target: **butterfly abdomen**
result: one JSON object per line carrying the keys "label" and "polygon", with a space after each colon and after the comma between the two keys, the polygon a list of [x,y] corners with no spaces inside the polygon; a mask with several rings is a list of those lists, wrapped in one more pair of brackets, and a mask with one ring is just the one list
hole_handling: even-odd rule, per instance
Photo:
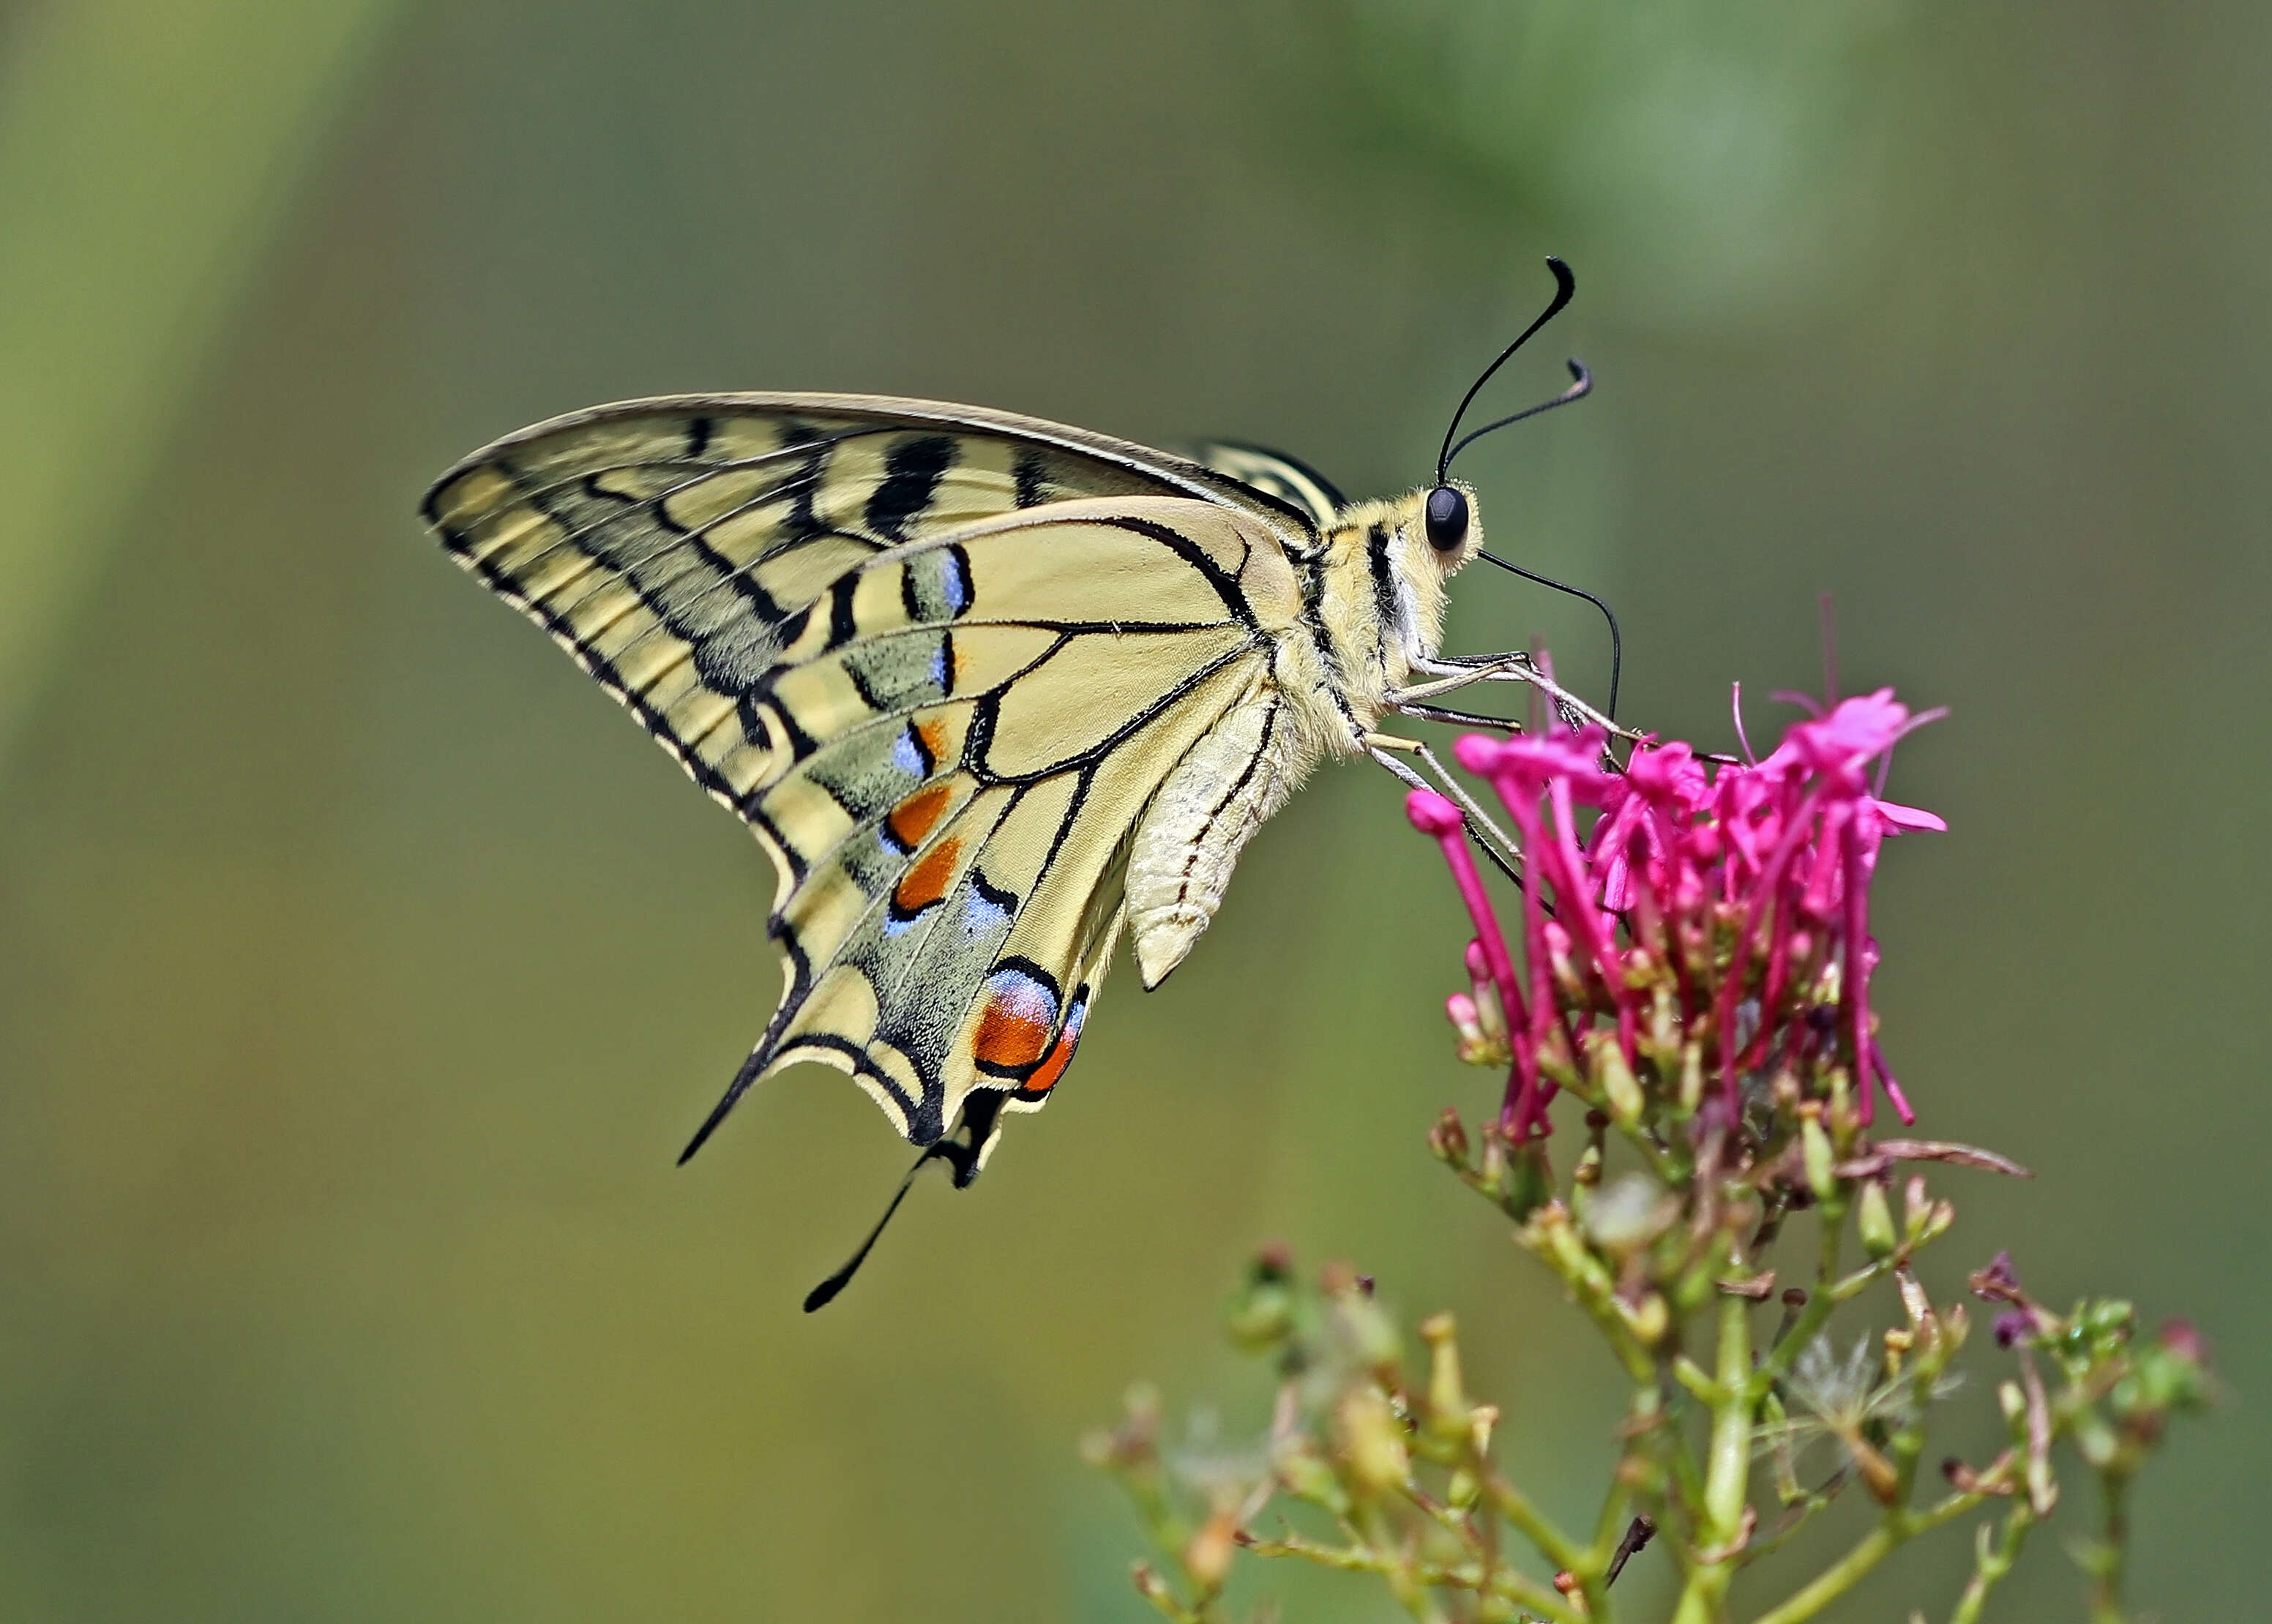
{"label": "butterfly abdomen", "polygon": [[1319,754],[1289,700],[1274,684],[1259,683],[1172,769],[1137,829],[1127,877],[1128,923],[1140,974],[1147,989],[1156,987],[1190,951],[1222,900],[1237,855],[1261,823],[1278,809],[1314,765]]}

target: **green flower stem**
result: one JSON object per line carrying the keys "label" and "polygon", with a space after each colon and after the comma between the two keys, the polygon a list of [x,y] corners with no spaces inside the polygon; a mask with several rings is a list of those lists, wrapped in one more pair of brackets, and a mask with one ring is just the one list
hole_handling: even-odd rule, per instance
{"label": "green flower stem", "polygon": [[1730,1295],[1721,1301],[1715,1380],[1723,1396],[1715,1406],[1705,1490],[1705,1536],[1717,1545],[1738,1538],[1745,1506],[1749,1471],[1752,1416],[1747,1390],[1752,1365],[1748,1300]]}
{"label": "green flower stem", "polygon": [[1558,1592],[1519,1573],[1501,1568],[1487,1571],[1478,1564],[1450,1566],[1406,1561],[1365,1546],[1335,1546],[1289,1534],[1274,1540],[1253,1540],[1245,1547],[1253,1554],[1265,1557],[1297,1557],[1325,1568],[1382,1576],[1408,1573],[1422,1584],[1495,1596],[1533,1612],[1556,1624],[1589,1624],[1583,1615],[1572,1609]]}
{"label": "green flower stem", "polygon": [[1753,1408],[1750,1395],[1753,1363],[1748,1299],[1730,1295],[1720,1301],[1714,1384],[1719,1397],[1711,1404],[1712,1419],[1698,1538],[1719,1557],[1698,1563],[1689,1574],[1674,1614],[1676,1624],[1704,1624],[1724,1616],[1725,1596],[1738,1565],[1746,1510]]}
{"label": "green flower stem", "polygon": [[[1481,1478],[1484,1491],[1496,1510],[1525,1536],[1547,1561],[1561,1570],[1566,1570],[1583,1577],[1590,1563],[1590,1554],[1543,1515],[1518,1487],[1497,1473],[1486,1473]],[[1596,1571],[1605,1568],[1608,1557],[1604,1553]]]}
{"label": "green flower stem", "polygon": [[[1820,1335],[1835,1308],[1854,1292],[1839,1278],[1838,1269],[1846,1207],[1842,1199],[1820,1204],[1820,1246],[1814,1289],[1786,1335],[1761,1358],[1756,1369],[1747,1374],[1749,1404],[1754,1409],[1788,1370],[1797,1356]],[[1873,1278],[1883,1266],[1873,1264],[1865,1271]]]}
{"label": "green flower stem", "polygon": [[1975,1570],[1951,1615],[1949,1624],[1977,1624],[1990,1590],[2011,1571],[2037,1519],[2032,1508],[2023,1495],[2015,1497],[1999,1532],[1992,1533],[1992,1525],[1984,1523],[1977,1536]]}
{"label": "green flower stem", "polygon": [[1632,1496],[1621,1468],[1606,1494],[1598,1519],[1595,1541],[1585,1553],[1582,1565],[1571,1570],[1579,1579],[1582,1595],[1594,1624],[1614,1624],[1615,1608],[1608,1585],[1608,1568],[1623,1538],[1628,1520]]}
{"label": "green flower stem", "polygon": [[1579,1235],[1569,1211],[1558,1202],[1551,1202],[1533,1213],[1516,1235],[1517,1243],[1538,1258],[1569,1287],[1576,1301],[1596,1326],[1635,1386],[1653,1386],[1657,1379],[1656,1364],[1618,1309],[1614,1280]]}
{"label": "green flower stem", "polygon": [[1880,1524],[1807,1585],[1776,1607],[1757,1617],[1753,1624],[1799,1624],[1814,1617],[1875,1568],[1891,1552],[1910,1538],[1940,1526],[1981,1504],[1988,1497],[1984,1491],[1975,1489],[1952,1494],[1924,1512],[1909,1512],[1897,1508],[1888,1509]]}
{"label": "green flower stem", "polygon": [[2126,1616],[2122,1605],[2125,1562],[2127,1546],[2127,1494],[2130,1478],[2126,1471],[2111,1468],[2100,1473],[2104,1513],[2103,1542],[2091,1561],[2090,1624],[2126,1624]]}
{"label": "green flower stem", "polygon": [[1782,1547],[1819,1513],[1834,1502],[1849,1477],[1842,1471],[1826,1489],[1808,1494],[1794,1502],[1784,1516],[1768,1533],[1754,1538],[1741,1555],[1739,1565],[1749,1566]]}
{"label": "green flower stem", "polygon": [[1597,1516],[1594,1542],[1585,1556],[1585,1570],[1605,1571],[1626,1531],[1633,1498],[1632,1472],[1640,1463],[1629,1449],[1614,1471]]}
{"label": "green flower stem", "polygon": [[1205,1602],[1195,1608],[1185,1605],[1152,1568],[1148,1563],[1139,1561],[1133,1565],[1132,1575],[1136,1589],[1155,1609],[1176,1624],[1214,1624],[1213,1615]]}

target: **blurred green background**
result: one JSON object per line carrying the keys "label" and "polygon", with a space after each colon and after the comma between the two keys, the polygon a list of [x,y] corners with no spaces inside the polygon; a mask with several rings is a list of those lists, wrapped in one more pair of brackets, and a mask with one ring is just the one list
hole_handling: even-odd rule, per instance
{"label": "blurred green background", "polygon": [[[1407,1313],[1457,1308],[1480,1389],[1508,1404],[1507,1456],[1569,1509],[1596,1492],[1616,1396],[1547,1288],[1421,1145],[1436,1108],[1491,1093],[1448,1057],[1459,911],[1380,774],[1330,770],[1254,845],[1214,934],[1157,995],[1117,974],[1070,1083],[964,1196],[927,1184],[842,1302],[810,1320],[796,1303],[872,1218],[907,1152],[834,1073],[770,1083],[689,1169],[670,1163],[774,1003],[760,854],[561,657],[445,563],[412,516],[430,475],[492,435],[594,400],[695,388],[862,389],[987,402],[1152,441],[1224,432],[1295,449],[1356,493],[1422,481],[1450,405],[1543,294],[1547,250],[1577,266],[1577,305],[1494,396],[1506,410],[1551,391],[1572,350],[1596,369],[1595,399],[1469,453],[1494,543],[1622,607],[1630,719],[1724,745],[1728,695],[1816,682],[1815,594],[1835,592],[1845,675],[1954,712],[1903,749],[1894,788],[1953,824],[1889,853],[1879,893],[1887,1045],[1933,1133],[1993,1144],[2042,1170],[2031,1186],[1964,1183],[1951,1265],[2007,1246],[2051,1300],[2104,1288],[2199,1317],[2233,1391],[2215,1423],[2180,1434],[2138,1508],[2137,1596],[2166,1620],[2258,1616],[2253,1553],[2272,1378],[2260,1014],[2266,1005],[2267,393],[2272,391],[2272,10],[2240,3],[1430,0],[540,4],[526,0],[11,0],[0,7],[0,1617],[50,1620],[1134,1620],[1135,1525],[1073,1448],[1139,1373],[1255,1419],[1214,1316],[1258,1240],[1356,1260]],[[1506,578],[1461,581],[1455,647],[1553,640],[1566,675],[1599,691],[1602,638],[1583,615]],[[1962,1539],[1906,1553],[1851,1620],[1947,1609]],[[2076,1576],[2046,1538],[2008,1616],[2075,1617]],[[1300,1620],[1386,1619],[1386,1596],[1358,1580],[1295,1590]]]}

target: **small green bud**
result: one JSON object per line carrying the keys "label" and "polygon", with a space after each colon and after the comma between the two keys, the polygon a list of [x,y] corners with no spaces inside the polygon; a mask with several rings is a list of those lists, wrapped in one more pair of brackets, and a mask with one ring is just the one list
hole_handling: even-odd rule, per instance
{"label": "small green bud", "polygon": [[1257,1283],[1235,1298],[1226,1315],[1226,1328],[1230,1341],[1239,1352],[1251,1355],[1267,1352],[1281,1345],[1291,1332],[1295,1321],[1295,1303],[1293,1294],[1285,1285]]}
{"label": "small green bud", "polygon": [[1343,1453],[1352,1478],[1361,1487],[1380,1494],[1401,1487],[1409,1477],[1410,1464],[1402,1434],[1384,1392],[1369,1383],[1345,1394],[1336,1412]]}
{"label": "small green bud", "polygon": [[2208,1391],[2207,1374],[2199,1362],[2173,1352],[2162,1344],[2155,1343],[2141,1347],[2132,1373],[2114,1388],[2111,1397],[2115,1410],[2126,1422],[2149,1419],[2156,1423],[2163,1412],[2198,1408],[2204,1401]]}
{"label": "small green bud", "polygon": [[1278,1478],[1288,1492],[1303,1500],[1320,1506],[1337,1516],[1349,1513],[1349,1499],[1328,1462],[1305,1449],[1285,1451],[1274,1463]]}
{"label": "small green bud", "polygon": [[1421,1322],[1418,1332],[1431,1351],[1431,1372],[1427,1396],[1429,1430],[1449,1443],[1456,1443],[1467,1430],[1469,1400],[1465,1393],[1454,1317],[1448,1313],[1439,1313]]}
{"label": "small green bud", "polygon": [[1662,1066],[1674,1052],[1680,1040],[1680,1019],[1676,1008],[1673,987],[1669,981],[1660,981],[1652,990],[1649,1024],[1651,1047]]}
{"label": "small green bud", "polygon": [[1837,1182],[1835,1171],[1835,1159],[1830,1139],[1816,1114],[1810,1114],[1802,1120],[1801,1133],[1804,1164],[1809,1187],[1819,1201],[1827,1203],[1835,1199],[1837,1193]]}
{"label": "small green bud", "polygon": [[1446,1106],[1430,1131],[1428,1141],[1431,1151],[1439,1159],[1454,1167],[1464,1169],[1469,1163],[1469,1144],[1464,1126],[1457,1109]]}
{"label": "small green bud", "polygon": [[1905,1181],[1903,1220],[1906,1236],[1913,1242],[1922,1239],[1933,1216],[1933,1209],[1923,1173],[1914,1173]]}
{"label": "small green bud", "polygon": [[1900,1245],[1884,1184],[1874,1179],[1863,1187],[1857,1207],[1857,1218],[1860,1240],[1865,1251],[1873,1258],[1883,1258],[1892,1255]]}
{"label": "small green bud", "polygon": [[1850,1146],[1858,1126],[1858,1117],[1855,1107],[1851,1078],[1843,1067],[1831,1069],[1827,1076],[1828,1099],[1826,1115],[1836,1142],[1842,1146]]}
{"label": "small green bud", "polygon": [[1664,1298],[1655,1292],[1649,1292],[1635,1305],[1626,1305],[1621,1298],[1615,1300],[1619,1315],[1643,1346],[1653,1346],[1663,1338],[1670,1326],[1670,1312]]}
{"label": "small green bud", "polygon": [[1507,1175],[1502,1186],[1500,1205],[1516,1222],[1525,1221],[1536,1208],[1554,1197],[1555,1176],[1546,1159],[1543,1145],[1536,1139],[1513,1150],[1507,1165]]}
{"label": "small green bud", "polygon": [[1482,1178],[1496,1188],[1502,1185],[1506,1172],[1508,1144],[1498,1121],[1485,1123],[1483,1132],[1484,1148],[1478,1171]]}
{"label": "small green bud", "polygon": [[2126,1336],[2134,1321],[2134,1310],[2132,1303],[2120,1300],[2104,1300],[2089,1304],[2081,1316],[2082,1328],[2093,1340]]}
{"label": "small green bud", "polygon": [[1605,1036],[1593,1044],[1596,1079],[1613,1116],[1620,1124],[1630,1128],[1639,1122],[1646,1107],[1646,1097],[1617,1039]]}

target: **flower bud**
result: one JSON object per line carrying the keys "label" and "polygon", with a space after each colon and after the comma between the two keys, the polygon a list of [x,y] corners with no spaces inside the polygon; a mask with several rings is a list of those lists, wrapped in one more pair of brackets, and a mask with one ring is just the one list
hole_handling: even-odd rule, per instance
{"label": "flower bud", "polygon": [[2207,1402],[2212,1389],[2205,1343],[2188,1321],[2177,1320],[2166,1322],[2154,1340],[2138,1346],[2130,1374],[2117,1383],[2111,1395],[2114,1408],[2128,1430],[2151,1438],[2159,1430],[2164,1416],[2171,1410],[2194,1409]]}
{"label": "flower bud", "polygon": [[1837,1192],[1837,1182],[1835,1171],[1835,1159],[1828,1135],[1824,1131],[1818,1115],[1811,1114],[1802,1120],[1801,1129],[1803,1159],[1808,1185],[1819,1201],[1827,1203],[1834,1199]]}
{"label": "flower bud", "polygon": [[2208,1365],[2207,1343],[2195,1326],[2188,1319],[2174,1318],[2164,1322],[2157,1333],[2157,1339],[2161,1345],[2175,1357],[2205,1369]]}
{"label": "flower bud", "polygon": [[1447,1165],[1458,1168],[1464,1168],[1468,1166],[1470,1146],[1461,1116],[1455,1108],[1447,1106],[1441,1113],[1430,1131],[1428,1144],[1432,1153]]}
{"label": "flower bud", "polygon": [[1645,1346],[1653,1346],[1663,1339],[1670,1327],[1670,1312],[1664,1298],[1656,1292],[1648,1292],[1637,1305],[1629,1306],[1620,1298],[1614,1300],[1618,1314],[1639,1341]]}
{"label": "flower bud", "polygon": [[1682,1066],[1678,1093],[1680,1110],[1685,1116],[1693,1116],[1700,1107],[1704,1086],[1704,1073],[1701,1043],[1693,1039],[1684,1046],[1682,1052]]}
{"label": "flower bud", "polygon": [[1904,1192],[1903,1221],[1906,1236],[1913,1243],[1922,1239],[1934,1215],[1924,1174],[1913,1173],[1906,1181]]}
{"label": "flower bud", "polygon": [[1294,1328],[1295,1307],[1292,1292],[1282,1283],[1257,1281],[1234,1300],[1226,1315],[1226,1330],[1232,1343],[1241,1352],[1252,1355],[1268,1352],[1281,1344]]}
{"label": "flower bud", "polygon": [[1182,1560],[1186,1571],[1201,1588],[1211,1590],[1220,1586],[1228,1574],[1236,1549],[1237,1516],[1235,1509],[1219,1509],[1210,1516],[1186,1546]]}
{"label": "flower bud", "polygon": [[1449,1313],[1438,1313],[1422,1322],[1418,1330],[1431,1353],[1431,1371],[1427,1398],[1431,1431],[1441,1435],[1448,1442],[1457,1442],[1466,1430],[1469,1400],[1465,1393],[1454,1318]]}
{"label": "flower bud", "polygon": [[1592,1044],[1595,1077],[1614,1118],[1623,1126],[1630,1127],[1638,1123],[1647,1105],[1643,1091],[1616,1039],[1604,1033]]}
{"label": "flower bud", "polygon": [[1351,1475],[1357,1484],[1377,1494],[1398,1489],[1409,1478],[1410,1467],[1403,1436],[1384,1392],[1369,1383],[1347,1392],[1337,1407],[1337,1420],[1344,1455]]}
{"label": "flower bud", "polygon": [[1456,1032],[1455,1054],[1465,1063],[1504,1068],[1513,1057],[1504,1012],[1496,984],[1484,973],[1475,972],[1480,957],[1475,943],[1470,944],[1469,964],[1473,978],[1471,993],[1452,995],[1446,1001],[1446,1013]]}
{"label": "flower bud", "polygon": [[1305,1448],[1284,1451],[1274,1463],[1277,1477],[1287,1491],[1297,1497],[1321,1506],[1336,1516],[1346,1516],[1349,1509],[1349,1499],[1329,1464]]}
{"label": "flower bud", "polygon": [[1865,1251],[1873,1258],[1885,1258],[1896,1251],[1899,1242],[1889,1203],[1883,1182],[1873,1180],[1864,1185],[1857,1206],[1857,1225],[1860,1240]]}
{"label": "flower bud", "polygon": [[1508,1144],[1502,1123],[1494,1120],[1486,1121],[1482,1128],[1483,1148],[1478,1167],[1479,1174],[1493,1188],[1498,1188],[1506,1176]]}
{"label": "flower bud", "polygon": [[2080,1329],[2096,1347],[2107,1347],[2126,1339],[2134,1320],[2134,1309],[2129,1302],[2120,1300],[2101,1300],[2089,1304],[2080,1317]]}

